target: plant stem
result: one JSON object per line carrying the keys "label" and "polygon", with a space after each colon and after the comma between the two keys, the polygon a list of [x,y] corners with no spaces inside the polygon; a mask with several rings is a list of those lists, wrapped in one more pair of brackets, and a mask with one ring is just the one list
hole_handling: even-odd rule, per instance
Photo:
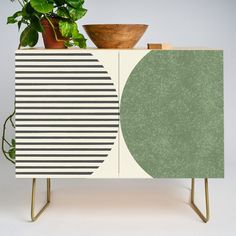
{"label": "plant stem", "polygon": [[13,123],[12,118],[11,116],[10,120],[12,127],[15,128],[14,121]]}
{"label": "plant stem", "polygon": [[57,42],[62,41],[64,42],[66,40],[62,40],[58,39],[57,34],[55,28],[53,24],[47,15],[45,15],[46,20],[47,19],[53,30],[56,41],[59,41]]}
{"label": "plant stem", "polygon": [[11,147],[11,145],[4,137],[4,141]]}
{"label": "plant stem", "polygon": [[14,106],[14,110],[12,114],[7,117],[3,125],[2,141],[2,146],[1,144],[2,151],[4,155],[8,160],[14,164],[16,162],[13,160],[7,155],[8,153],[6,150],[5,152],[4,145],[6,142],[11,148],[11,144],[6,140],[5,136],[6,132],[6,128],[8,120],[11,120],[15,113],[15,104]]}

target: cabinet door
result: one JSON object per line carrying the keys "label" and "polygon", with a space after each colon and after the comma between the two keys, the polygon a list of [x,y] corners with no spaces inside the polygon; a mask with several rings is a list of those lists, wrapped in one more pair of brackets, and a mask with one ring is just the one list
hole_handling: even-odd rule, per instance
{"label": "cabinet door", "polygon": [[[122,178],[151,178],[151,176],[139,165],[130,151],[128,146],[125,141],[121,127],[122,122],[119,128],[119,145],[120,149],[119,154],[119,176]],[[119,99],[121,103],[121,101],[123,92],[127,82],[134,69],[137,65],[151,50],[121,50],[119,53],[119,60],[120,70],[119,74],[120,76],[119,80],[120,84],[119,89]],[[129,109],[123,108],[123,113],[127,114],[133,111]],[[134,93],[139,91],[132,90]],[[134,141],[138,141],[136,137]],[[137,119],[134,116],[133,119]],[[136,128],[139,129],[139,127]]]}
{"label": "cabinet door", "polygon": [[131,177],[135,174],[141,177],[145,176],[175,178],[213,178],[224,177],[224,154],[223,105],[223,52],[218,50],[187,50],[149,51],[145,50],[140,52],[136,51],[125,51],[120,53],[120,121],[121,125],[120,150],[120,169],[121,177]]}
{"label": "cabinet door", "polygon": [[119,120],[118,87],[118,51],[106,50],[71,50],[17,50],[16,55],[16,177],[43,178],[77,177],[81,178],[118,177],[118,130]]}

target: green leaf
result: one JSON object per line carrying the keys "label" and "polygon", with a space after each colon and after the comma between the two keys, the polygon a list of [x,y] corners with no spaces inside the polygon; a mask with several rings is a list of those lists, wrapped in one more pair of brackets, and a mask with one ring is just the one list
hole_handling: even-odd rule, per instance
{"label": "green leaf", "polygon": [[19,21],[18,24],[18,30],[20,30],[22,22],[23,21]]}
{"label": "green leaf", "polygon": [[78,8],[82,6],[84,2],[84,0],[66,0],[67,3],[71,6],[75,8]]}
{"label": "green leaf", "polygon": [[77,40],[84,39],[85,41],[85,38],[83,34],[79,33],[78,29],[76,33],[75,31],[73,35],[72,34],[72,39],[79,39]]}
{"label": "green leaf", "polygon": [[81,48],[86,48],[86,40],[83,35],[79,33],[77,26],[78,25],[74,22],[66,21],[61,20],[60,22],[59,20],[59,28],[61,33],[63,37],[69,38],[72,40],[69,42],[65,42],[65,46],[69,47],[75,45],[75,46],[79,46]]}
{"label": "green leaf", "polygon": [[73,45],[74,44],[68,41],[65,41],[64,44],[66,47],[72,47]]}
{"label": "green leaf", "polygon": [[63,37],[66,37],[70,38],[71,37],[78,32],[77,25],[75,22],[64,21],[60,20],[62,21],[59,21],[59,28],[61,33]]}
{"label": "green leaf", "polygon": [[8,151],[10,152],[8,152],[11,159],[15,159],[15,148],[13,148]]}
{"label": "green leaf", "polygon": [[31,5],[29,1],[27,4],[25,4],[24,8],[27,14],[31,14],[30,15],[34,13],[35,11],[35,10]]}
{"label": "green leaf", "polygon": [[54,0],[54,2],[55,2],[57,6],[61,6],[65,4],[66,2],[66,0]]}
{"label": "green leaf", "polygon": [[14,13],[13,16],[14,17],[16,18],[22,16],[22,11],[18,11]]}
{"label": "green leaf", "polygon": [[70,19],[70,16],[68,10],[64,7],[59,7],[57,11],[57,15],[60,17],[68,19],[69,17]]}
{"label": "green leaf", "polygon": [[32,16],[31,20],[30,18],[31,24],[31,25],[35,30],[39,32],[43,32],[43,28],[41,24],[39,19],[35,16]]}
{"label": "green leaf", "polygon": [[30,0],[30,3],[33,8],[37,11],[41,13],[47,14],[46,13],[52,12],[53,8],[54,8],[53,3],[53,2],[46,0]]}
{"label": "green leaf", "polygon": [[32,14],[40,20],[44,14],[42,13],[36,12],[36,11]]}
{"label": "green leaf", "polygon": [[76,9],[71,7],[68,7],[69,13],[71,17],[73,20],[74,21],[76,21],[81,18],[87,13],[87,9],[81,8]]}
{"label": "green leaf", "polygon": [[31,18],[31,17],[35,12],[34,8],[32,8],[32,5],[31,7],[30,2],[29,2],[25,4],[22,10],[22,17],[27,20]]}
{"label": "green leaf", "polygon": [[15,139],[12,139],[11,142],[11,143],[14,148],[16,144]]}
{"label": "green leaf", "polygon": [[75,46],[79,46],[81,48],[86,48],[87,46],[86,41],[88,41],[84,38],[79,38],[81,39],[73,39],[73,41]]}
{"label": "green leaf", "polygon": [[37,44],[38,40],[38,32],[30,25],[28,26],[27,26],[21,34],[20,39],[20,45],[24,47],[28,46],[33,47]]}
{"label": "green leaf", "polygon": [[14,18],[16,17],[10,16],[7,18],[7,24],[13,24],[17,22],[18,21]]}
{"label": "green leaf", "polygon": [[13,14],[13,15],[8,17],[7,20],[7,24],[13,24],[19,21],[18,20],[17,18],[21,16],[22,16],[22,11],[17,11],[17,12]]}

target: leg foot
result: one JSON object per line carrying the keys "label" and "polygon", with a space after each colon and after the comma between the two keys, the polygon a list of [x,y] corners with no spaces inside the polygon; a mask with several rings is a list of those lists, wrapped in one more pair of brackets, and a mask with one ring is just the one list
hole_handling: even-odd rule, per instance
{"label": "leg foot", "polygon": [[50,196],[51,184],[50,179],[47,179],[47,198],[46,203],[42,208],[36,215],[35,212],[35,198],[36,184],[36,180],[37,179],[33,178],[32,187],[32,191],[31,208],[31,217],[32,221],[36,221],[38,218],[48,206],[50,202]]}
{"label": "leg foot", "polygon": [[208,184],[208,180],[206,177],[204,181],[205,183],[205,194],[206,210],[206,216],[203,215],[203,214],[195,204],[194,200],[195,188],[195,180],[196,179],[192,178],[191,191],[191,205],[194,210],[199,216],[203,221],[205,223],[207,223],[209,220],[210,215],[209,206],[209,201]]}

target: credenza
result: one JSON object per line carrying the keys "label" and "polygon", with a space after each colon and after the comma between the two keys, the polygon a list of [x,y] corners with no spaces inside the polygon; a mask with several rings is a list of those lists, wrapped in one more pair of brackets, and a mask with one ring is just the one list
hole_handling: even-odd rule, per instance
{"label": "credenza", "polygon": [[[224,178],[224,156],[223,69],[223,51],[206,49],[184,49],[162,50],[134,49],[127,50],[111,49],[72,49],[58,50],[36,49],[25,49],[15,51],[15,74],[16,126],[15,130],[16,142],[16,178],[33,178],[32,205],[32,220],[36,220],[50,202],[50,178],[192,178],[191,202],[193,207],[205,223],[209,218],[208,187],[208,178]],[[38,214],[34,213],[36,178],[47,178],[47,201],[44,207]],[[194,178],[204,178],[206,194],[206,217],[201,213],[194,203]]]}

